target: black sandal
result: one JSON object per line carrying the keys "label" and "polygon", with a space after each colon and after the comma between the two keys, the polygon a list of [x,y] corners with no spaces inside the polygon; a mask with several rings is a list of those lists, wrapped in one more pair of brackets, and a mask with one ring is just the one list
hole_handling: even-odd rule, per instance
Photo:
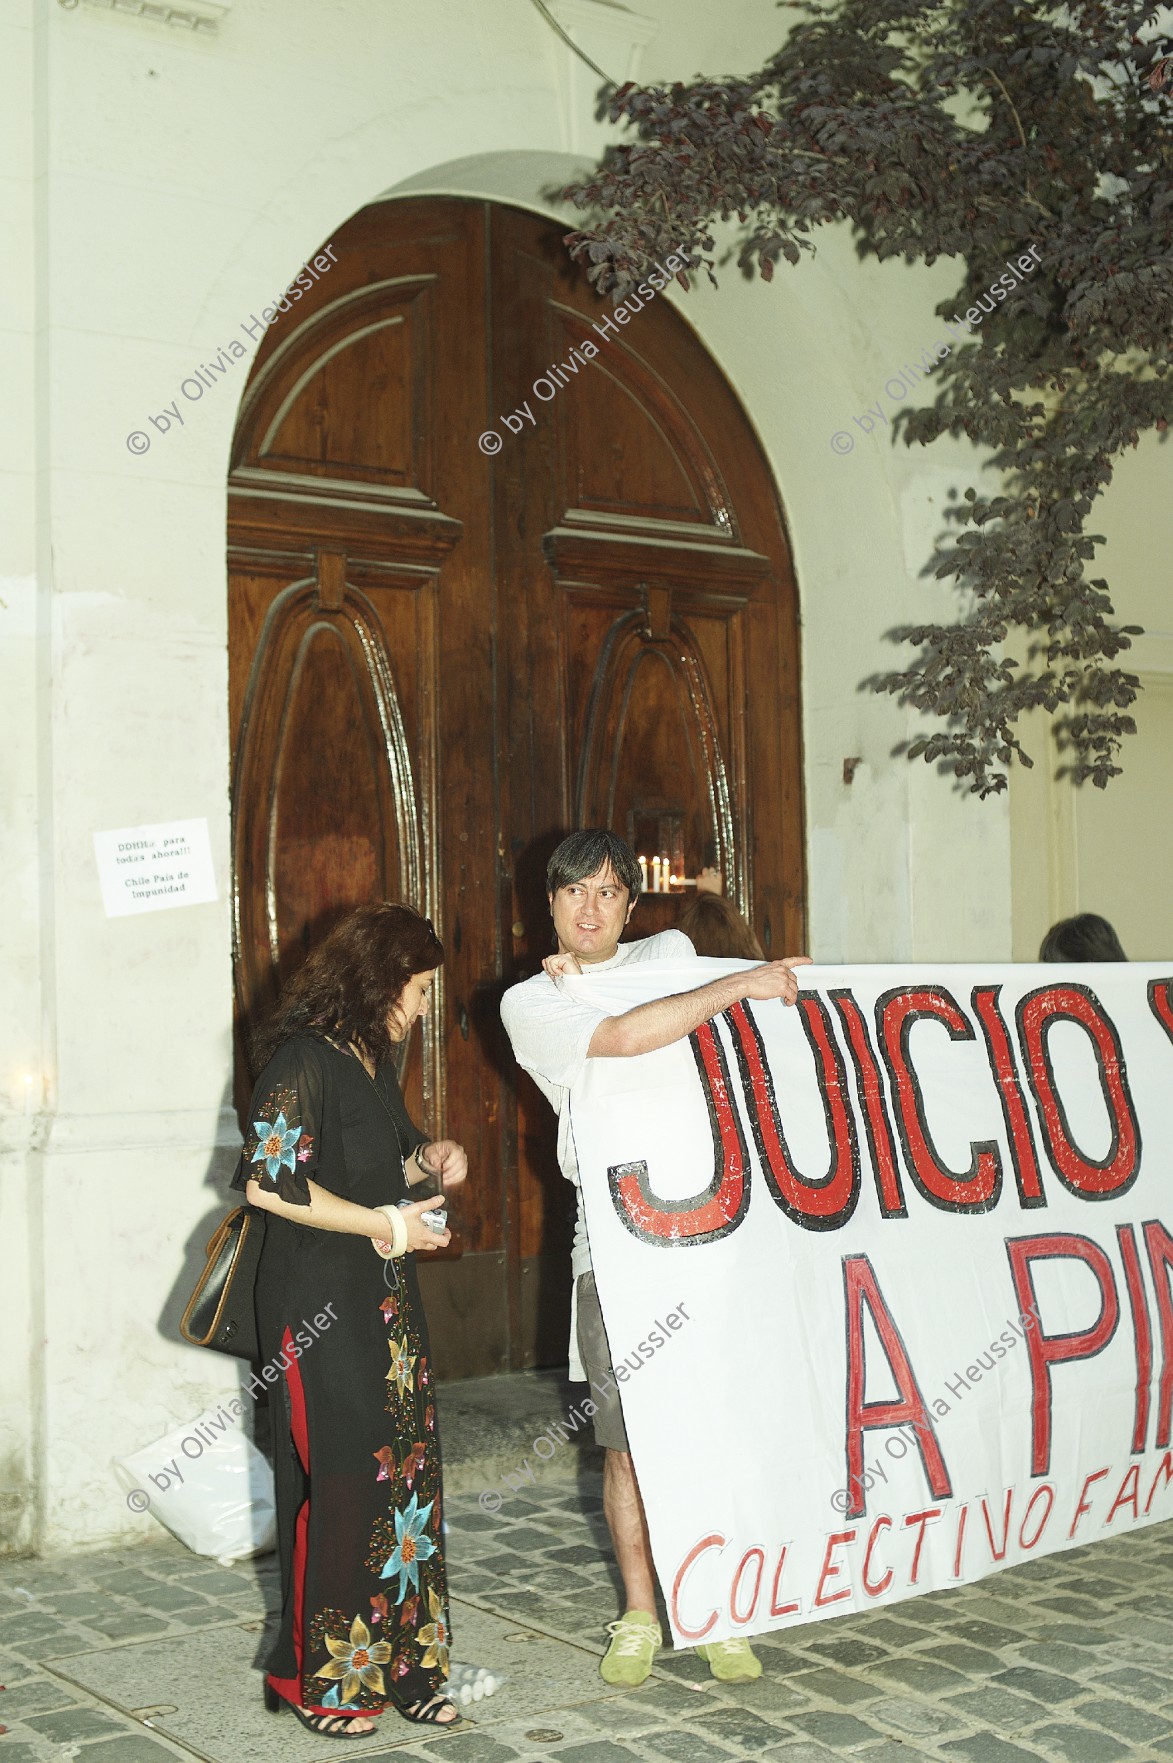
{"label": "black sandal", "polygon": [[294,1703],[287,1703],[272,1687],[266,1679],[263,1686],[265,1707],[269,1712],[278,1713],[287,1704],[303,1725],[317,1736],[325,1736],[345,1740],[369,1739],[375,1736],[377,1729],[373,1724],[367,1731],[340,1730],[351,1721],[361,1719],[374,1721],[376,1716],[364,1713],[317,1714],[306,1710]]}
{"label": "black sandal", "polygon": [[[404,1718],[412,1723],[433,1725],[445,1729],[453,1727],[461,1722],[460,1711],[451,1700],[437,1693],[425,1702],[421,1700],[408,1704],[394,1703],[397,1712]],[[448,1708],[452,1708],[454,1718],[441,1720],[440,1715]]]}

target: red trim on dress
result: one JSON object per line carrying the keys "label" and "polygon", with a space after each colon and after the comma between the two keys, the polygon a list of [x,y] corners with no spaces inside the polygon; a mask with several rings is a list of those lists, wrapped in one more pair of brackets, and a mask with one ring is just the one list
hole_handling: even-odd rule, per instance
{"label": "red trim on dress", "polygon": [[[335,1715],[340,1711],[304,1702],[302,1694],[303,1657],[304,1589],[310,1500],[307,1496],[296,1518],[292,1571],[294,1598],[293,1635],[297,1674],[295,1679],[278,1678],[268,1674],[267,1680],[273,1690],[285,1700],[302,1708],[307,1712]],[[310,1460],[305,1398],[298,1359],[289,1351],[294,1341],[288,1326],[282,1339],[282,1359],[289,1403],[291,1435],[302,1468],[308,1479],[310,1474]]]}

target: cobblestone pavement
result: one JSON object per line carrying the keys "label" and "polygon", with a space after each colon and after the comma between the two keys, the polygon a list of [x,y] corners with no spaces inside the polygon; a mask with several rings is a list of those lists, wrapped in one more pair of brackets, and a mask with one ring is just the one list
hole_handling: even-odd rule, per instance
{"label": "cobblestone pavement", "polygon": [[[474,1763],[562,1759],[569,1763],[718,1763],[733,1757],[816,1763],[847,1756],[865,1763],[1023,1763],[1039,1758],[1069,1763],[1173,1758],[1173,1526],[1165,1524],[1005,1571],[978,1584],[758,1639],[766,1673],[756,1684],[718,1688],[692,1653],[662,1653],[653,1678],[637,1692],[613,1692],[596,1675],[606,1622],[616,1614],[615,1588],[604,1552],[599,1478],[581,1472],[578,1481],[548,1481],[487,1515],[470,1495],[448,1501],[455,1658],[506,1673],[506,1683],[459,1732],[427,1738],[389,1716],[370,1740],[351,1744],[341,1755]],[[0,1565],[0,1763],[39,1763],[68,1756],[85,1763],[164,1763],[167,1758],[301,1762],[339,1756],[338,1745],[264,1713],[253,1665],[274,1591],[274,1560],[225,1569],[193,1556],[155,1530],[144,1546],[67,1561],[9,1560]]]}

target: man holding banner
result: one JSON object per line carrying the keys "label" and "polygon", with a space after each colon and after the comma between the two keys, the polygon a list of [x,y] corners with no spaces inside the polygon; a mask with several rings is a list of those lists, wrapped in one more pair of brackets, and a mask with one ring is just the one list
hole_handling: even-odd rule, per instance
{"label": "man holding banner", "polygon": [[[568,976],[593,976],[633,962],[691,963],[696,955],[686,936],[672,930],[623,946],[619,940],[637,903],[642,879],[637,859],[625,841],[597,828],[570,835],[554,852],[547,869],[547,891],[558,951],[544,961],[542,973],[508,990],[501,1004],[502,1017],[518,1063],[529,1072],[559,1116],[558,1153],[562,1173],[579,1189],[578,1165],[568,1108],[571,1089],[590,1059],[630,1059],[681,1042],[713,1018],[746,999],[795,1001],[799,990],[793,970],[805,957],[770,962],[612,1014],[564,991],[560,982]],[[595,1286],[580,1191],[572,1263],[571,1375],[591,1382],[596,1440],[604,1449],[604,1509],[625,1591],[625,1614],[608,1627],[613,1639],[599,1669],[606,1682],[633,1688],[646,1679],[662,1637],[655,1611],[656,1579],[644,1506],[629,1450],[618,1387],[628,1373],[613,1366]],[[762,1667],[743,1637],[735,1636],[697,1647],[714,1677],[729,1683],[758,1677]],[[640,1344],[637,1365],[666,1342],[667,1332],[687,1322],[687,1289],[680,1304]]]}

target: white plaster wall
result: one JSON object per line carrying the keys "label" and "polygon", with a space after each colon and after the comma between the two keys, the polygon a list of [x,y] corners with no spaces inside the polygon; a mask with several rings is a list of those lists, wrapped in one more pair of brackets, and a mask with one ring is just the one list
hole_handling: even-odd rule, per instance
{"label": "white plaster wall", "polygon": [[[159,1335],[160,1312],[174,1318],[183,1257],[216,1217],[234,1135],[224,1104],[230,1057],[224,472],[247,363],[241,362],[165,435],[151,427],[196,363],[215,353],[359,207],[390,189],[472,190],[543,206],[539,192],[598,131],[559,108],[567,55],[532,7],[470,0],[237,0],[218,36],[207,40],[110,12],[23,0],[4,13],[3,68],[19,89],[2,127],[19,131],[1,195],[42,251],[33,296],[0,287],[4,350],[38,326],[26,388],[0,416],[0,495],[19,517],[0,534],[0,576],[25,583],[1,632],[40,630],[6,645],[0,714],[23,764],[6,768],[4,923],[16,932],[2,971],[11,1009],[0,1027],[0,1145],[13,1145],[0,1204],[18,1226],[2,1303],[46,1316],[35,1381],[8,1361],[0,1374],[17,1455],[39,1447],[46,1517],[36,1539],[46,1549],[146,1532],[151,1521],[128,1514],[106,1465],[228,1393],[233,1368]],[[931,308],[956,280],[949,268],[860,265],[843,234],[768,289],[736,276],[677,301],[736,385],[774,463],[793,542],[802,604],[811,951],[822,960],[1005,957],[1010,949],[1006,806],[979,806],[892,750],[913,731],[894,703],[860,690],[860,680],[898,657],[881,639],[891,625],[948,607],[948,590],[919,581],[948,487],[974,470],[963,448],[910,454],[873,435],[839,458],[829,438],[875,398],[885,379],[939,332]],[[222,896],[216,904],[113,921],[103,918],[90,841],[93,829],[202,814],[211,822]],[[646,50],[644,74],[676,77],[730,54],[750,66],[772,47],[780,15],[755,3],[733,8],[733,40],[705,0],[644,0],[663,28]],[[30,1059],[45,1073],[42,1153],[27,1176],[11,1074]],[[141,458],[126,450],[130,430],[151,438]],[[849,788],[841,780],[844,757],[862,759]],[[45,812],[40,844],[32,830],[39,790]],[[93,1473],[75,1475],[79,1440]]]}

